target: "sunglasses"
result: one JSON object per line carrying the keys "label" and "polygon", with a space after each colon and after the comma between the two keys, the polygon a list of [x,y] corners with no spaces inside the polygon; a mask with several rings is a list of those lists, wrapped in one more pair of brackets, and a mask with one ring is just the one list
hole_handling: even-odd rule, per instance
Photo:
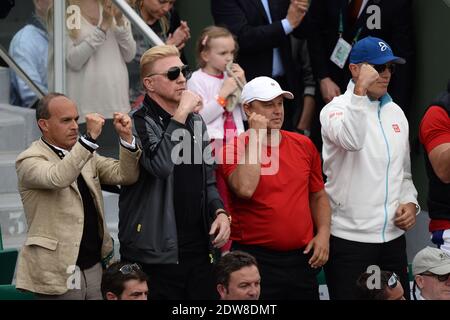
{"label": "sunglasses", "polygon": [[155,73],[147,75],[146,77],[150,77],[156,75],[164,75],[171,81],[177,80],[180,75],[181,72],[187,81],[191,77],[192,73],[188,65],[184,65],[180,67],[176,66],[169,68],[167,72],[161,73]]}
{"label": "sunglasses", "polygon": [[122,266],[119,270],[123,275],[127,275],[133,272],[141,270],[140,266],[136,263],[132,263],[134,264],[127,264]]}
{"label": "sunglasses", "polygon": [[432,273],[424,273],[420,275],[425,276],[427,276],[437,278],[439,282],[446,282],[448,279],[450,275],[450,273],[445,274],[441,275],[439,275]]}
{"label": "sunglasses", "polygon": [[392,75],[395,71],[396,65],[391,63],[386,63],[388,64],[374,65],[373,66],[373,67],[377,72],[381,74],[382,73],[387,69],[389,69],[389,70]]}
{"label": "sunglasses", "polygon": [[388,280],[388,287],[392,289],[396,287],[399,280],[398,274],[397,276],[396,273],[393,272],[389,279]]}

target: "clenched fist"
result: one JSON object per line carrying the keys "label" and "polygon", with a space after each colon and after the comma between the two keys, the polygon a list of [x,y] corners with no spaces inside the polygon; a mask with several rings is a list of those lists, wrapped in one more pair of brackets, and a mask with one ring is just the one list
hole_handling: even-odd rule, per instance
{"label": "clenched fist", "polygon": [[368,88],[372,85],[378,80],[379,76],[378,72],[370,65],[368,64],[363,64],[360,66],[360,70],[356,83],[354,93],[358,95],[365,95],[367,91]]}
{"label": "clenched fist", "polygon": [[127,114],[119,112],[114,112],[113,117],[113,123],[116,131],[121,139],[125,141],[130,144],[132,143],[133,136],[132,135],[132,124],[131,119]]}
{"label": "clenched fist", "polygon": [[87,133],[94,139],[96,139],[100,136],[105,120],[104,116],[98,113],[90,113],[85,116]]}

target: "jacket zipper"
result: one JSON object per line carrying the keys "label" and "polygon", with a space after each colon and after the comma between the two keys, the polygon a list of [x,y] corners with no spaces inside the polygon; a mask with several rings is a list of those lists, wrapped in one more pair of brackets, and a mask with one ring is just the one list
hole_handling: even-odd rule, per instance
{"label": "jacket zipper", "polygon": [[387,225],[387,221],[388,217],[387,209],[388,191],[389,191],[388,184],[388,177],[390,166],[390,150],[387,138],[384,130],[382,125],[380,111],[381,113],[381,106],[379,106],[378,109],[378,117],[379,123],[384,140],[386,145],[388,158],[388,161],[386,169],[386,186],[385,191],[386,191],[385,195],[384,208],[384,215],[385,215],[384,219],[384,223],[382,233],[382,238],[383,242],[386,242],[385,235]]}

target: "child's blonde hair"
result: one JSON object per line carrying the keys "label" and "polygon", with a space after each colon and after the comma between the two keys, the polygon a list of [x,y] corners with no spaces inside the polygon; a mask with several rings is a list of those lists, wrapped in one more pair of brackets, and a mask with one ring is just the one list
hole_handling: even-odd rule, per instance
{"label": "child's blonde hair", "polygon": [[238,48],[238,44],[234,35],[227,29],[223,27],[215,26],[209,26],[203,29],[197,41],[196,49],[197,61],[199,67],[203,69],[206,65],[206,63],[201,56],[202,52],[207,52],[210,48],[210,44],[212,39],[220,38],[225,37],[232,37],[235,43],[235,55],[237,54]]}

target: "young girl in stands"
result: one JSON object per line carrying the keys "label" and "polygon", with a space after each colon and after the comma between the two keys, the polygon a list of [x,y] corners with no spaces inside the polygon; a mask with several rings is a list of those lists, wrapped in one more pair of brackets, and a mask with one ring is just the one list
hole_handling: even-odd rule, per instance
{"label": "young girl in stands", "polygon": [[[214,143],[214,149],[217,156],[221,153],[221,146],[228,141],[238,135],[244,132],[244,114],[239,101],[242,87],[246,82],[244,72],[240,66],[233,62],[237,49],[237,44],[233,36],[230,31],[224,28],[215,26],[209,26],[203,30],[197,42],[197,60],[200,68],[194,72],[187,84],[188,89],[200,95],[203,99],[203,108],[199,111],[207,126],[208,135]],[[217,186],[227,211],[229,199],[228,190],[224,178],[216,171]],[[228,251],[231,243],[222,248],[222,252]]]}

